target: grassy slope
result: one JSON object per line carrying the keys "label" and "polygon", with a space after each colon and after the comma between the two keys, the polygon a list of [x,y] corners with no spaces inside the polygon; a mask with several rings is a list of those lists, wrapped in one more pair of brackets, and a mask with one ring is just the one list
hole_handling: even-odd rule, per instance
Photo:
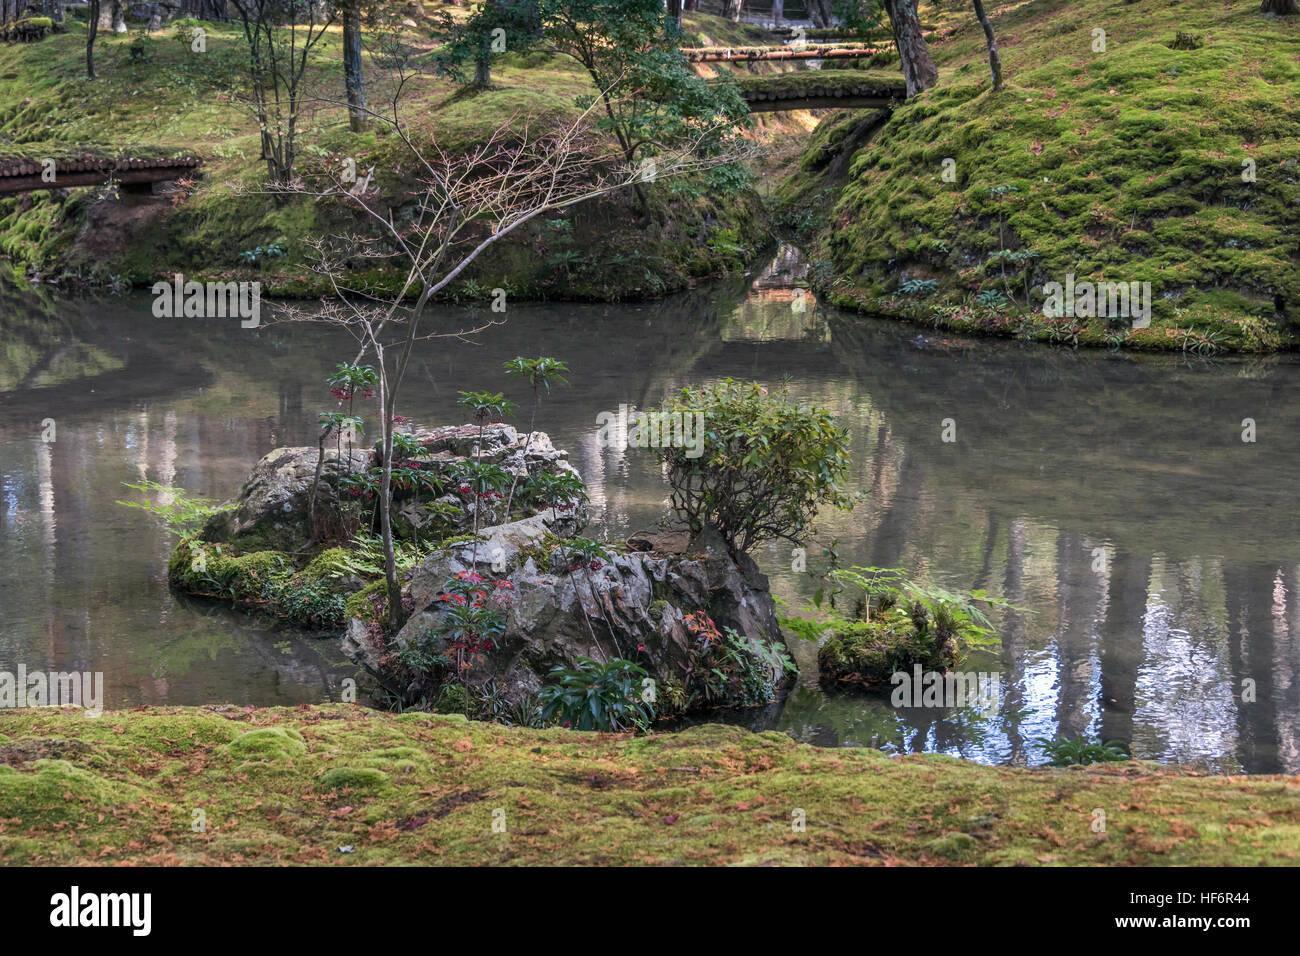
{"label": "grassy slope", "polygon": [[[0,811],[0,861],[7,863],[514,863],[678,863],[1289,864],[1300,849],[1300,777],[1205,777],[1137,763],[1056,771],[990,768],[940,756],[891,758],[872,750],[827,750],[797,744],[782,735],[714,725],[644,738],[516,729],[427,714],[387,715],[348,704],[292,709],[142,708],[91,719],[72,713],[21,710],[0,716]],[[806,811],[807,832],[794,833],[789,821],[797,808]],[[1106,834],[1090,832],[1095,807],[1107,813]],[[507,834],[492,833],[492,813],[504,809]],[[195,809],[206,813],[206,833],[192,832]]]}
{"label": "grassy slope", "polygon": [[[1008,88],[992,95],[982,32],[967,6],[933,14],[940,28],[930,47],[940,71],[939,87],[900,110],[865,147],[860,141],[843,154],[862,115],[838,114],[820,129],[786,193],[812,212],[834,199],[832,213],[818,221],[811,212],[798,219],[822,263],[819,275],[842,303],[956,327],[1011,333],[1020,323],[1019,309],[990,310],[972,304],[975,291],[1008,288],[1023,307],[1023,279],[1011,265],[1007,284],[990,256],[1003,249],[1037,252],[1031,284],[1085,277],[1152,282],[1156,321],[1151,329],[1130,334],[1130,345],[1181,345],[1201,342],[1175,330],[1191,328],[1221,348],[1266,348],[1298,342],[1293,332],[1273,330],[1274,296],[1281,294],[1292,322],[1300,318],[1300,18],[1268,20],[1253,0],[1168,3],[1110,0],[1034,0],[992,5]],[[1039,338],[1103,343],[1103,322],[1053,332],[1038,312],[1038,326],[1020,331]],[[897,294],[904,279],[936,279],[941,289],[933,299]],[[1177,51],[1169,46],[1180,30],[1201,38],[1201,48]],[[942,182],[942,160],[956,159],[956,183]],[[1242,159],[1255,159],[1257,182],[1242,182]],[[1106,53],[1092,52],[1094,29],[1106,30]],[[1041,289],[1033,290],[1034,310],[1041,309]],[[990,189],[1014,186],[997,198]]]}
{"label": "grassy slope", "polygon": [[[97,44],[99,79],[84,78],[84,27],[73,22],[69,32],[32,44],[0,44],[0,145],[0,149],[57,153],[59,143],[101,143],[121,147],[171,147],[198,152],[207,161],[198,190],[172,213],[130,241],[111,261],[97,260],[72,244],[96,190],[76,189],[67,201],[45,192],[0,200],[0,256],[48,268],[65,267],[101,278],[118,273],[138,283],[179,270],[193,276],[240,274],[239,253],[279,240],[289,253],[247,277],[262,279],[270,291],[307,294],[316,291],[315,277],[307,271],[308,236],[352,232],[356,221],[307,201],[278,206],[255,192],[265,176],[254,119],[229,95],[229,82],[245,68],[244,42],[235,25],[207,24],[207,53],[197,55],[168,28],[146,39],[152,60],[133,64],[126,59],[130,38],[101,33]],[[585,206],[576,211],[573,247],[583,255],[566,270],[547,263],[551,255],[567,247],[541,224],[487,260],[477,276],[490,287],[506,276],[515,293],[597,299],[656,294],[739,264],[736,244],[748,251],[766,239],[753,197],[722,201],[707,195],[694,203],[675,202],[663,222],[642,225],[628,195]],[[481,140],[512,117],[539,127],[556,118],[576,116],[575,98],[593,92],[588,76],[569,59],[536,54],[504,57],[493,68],[494,89],[466,96],[447,80],[420,79],[404,111],[432,142],[451,153]],[[374,165],[377,183],[395,206],[412,186],[413,165],[394,139],[377,130],[357,137],[348,130],[343,109],[318,103],[307,109],[300,149],[302,170],[355,158],[360,173]],[[313,53],[309,83],[324,96],[342,95],[341,33],[333,28]],[[366,79],[372,106],[386,102],[386,75],[369,63]],[[233,183],[253,192],[236,197],[228,187]],[[700,18],[697,24],[712,28],[715,18]],[[592,249],[616,249],[616,254],[595,254]]]}

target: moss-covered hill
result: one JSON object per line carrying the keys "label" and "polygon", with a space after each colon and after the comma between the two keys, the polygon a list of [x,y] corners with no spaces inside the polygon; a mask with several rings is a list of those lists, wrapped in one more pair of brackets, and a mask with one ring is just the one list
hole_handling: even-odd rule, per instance
{"label": "moss-covered hill", "polygon": [[[975,329],[1068,343],[1183,347],[1200,351],[1276,348],[1300,341],[1275,312],[1300,322],[1300,17],[1269,18],[1254,0],[1162,3],[1151,0],[997,0],[989,6],[1004,61],[1006,89],[992,94],[983,35],[968,5],[922,12],[939,26],[929,45],[940,72],[939,86],[901,108],[873,135],[863,113],[840,113],[819,127],[784,195],[794,203],[787,218],[809,243],[820,284],[841,304],[959,329]],[[1150,329],[1130,331],[1128,321],[1048,320],[1042,313],[1044,282],[1064,282],[1071,272],[1077,279],[1151,282],[1154,317]],[[944,179],[945,159],[954,160],[952,182]]]}
{"label": "moss-covered hill", "polygon": [[[98,33],[96,80],[85,79],[85,25],[71,20],[68,31],[31,44],[0,44],[0,155],[59,156],[75,146],[98,145],[110,152],[174,150],[197,153],[205,162],[194,191],[159,210],[144,210],[139,202],[108,202],[94,186],[0,197],[0,255],[17,271],[37,270],[46,278],[66,273],[91,281],[146,283],[179,271],[192,278],[259,279],[270,294],[315,294],[325,287],[308,268],[310,238],[370,230],[345,210],[305,200],[276,203],[261,187],[267,176],[255,120],[231,89],[247,68],[247,46],[236,24],[205,23],[206,52],[192,52],[190,34],[198,21],[181,20],[150,35]],[[739,268],[768,237],[754,191],[680,199],[661,188],[653,216],[642,216],[630,193],[576,208],[567,227],[540,221],[498,248],[467,274],[468,289],[501,285],[519,297],[595,300],[653,296],[687,286],[693,279]],[[586,73],[569,58],[532,53],[502,56],[494,65],[492,89],[476,93],[430,76],[411,84],[403,110],[420,137],[453,155],[483,141],[512,117],[537,129],[578,116],[575,99],[595,92]],[[299,170],[338,169],[347,158],[355,161],[360,176],[373,166],[374,184],[400,217],[416,184],[413,160],[381,124],[361,135],[350,132],[345,110],[324,100],[343,96],[341,31],[332,27],[311,53],[305,82],[310,99],[300,122]],[[753,32],[701,14],[687,22],[688,42],[752,39]],[[366,51],[365,74],[372,106],[387,103],[392,78]],[[276,243],[285,254],[248,267],[240,254]],[[409,29],[406,40],[433,51],[428,25]],[[376,273],[367,277],[378,285],[392,284]]]}
{"label": "moss-covered hill", "polygon": [[[523,730],[429,714],[385,715],[349,704],[296,708],[145,708],[89,719],[79,713],[29,710],[0,715],[0,863],[65,863],[530,864],[854,863],[867,864],[1291,864],[1300,850],[1300,779],[1296,777],[1208,777],[1137,763],[1065,770],[990,768],[940,756],[892,758],[872,750],[826,750],[798,744],[783,736],[714,725],[646,737]],[[1093,833],[1098,808],[1105,813],[1105,833]]]}

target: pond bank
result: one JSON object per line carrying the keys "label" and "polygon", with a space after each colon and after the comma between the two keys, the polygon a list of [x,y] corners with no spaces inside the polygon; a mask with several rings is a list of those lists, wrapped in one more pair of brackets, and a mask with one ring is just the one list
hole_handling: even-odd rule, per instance
{"label": "pond bank", "polygon": [[990,768],[938,755],[892,758],[868,749],[828,750],[795,743],[782,735],[713,725],[648,737],[518,729],[429,714],[389,715],[346,704],[259,709],[224,707],[145,708],[88,719],[76,712],[12,711],[0,717],[0,859],[9,864],[70,864],[90,858],[122,864],[483,864],[905,864],[1208,865],[1291,864],[1300,848],[1300,778],[1202,776],[1138,762],[1065,770]]}

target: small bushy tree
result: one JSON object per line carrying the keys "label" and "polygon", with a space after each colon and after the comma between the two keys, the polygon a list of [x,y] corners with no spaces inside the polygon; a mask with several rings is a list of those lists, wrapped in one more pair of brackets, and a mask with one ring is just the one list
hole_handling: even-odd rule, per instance
{"label": "small bushy tree", "polygon": [[668,447],[660,450],[672,491],[672,505],[694,533],[708,524],[715,526],[734,554],[744,553],[764,541],[782,539],[798,544],[805,540],[820,506],[852,507],[852,499],[844,489],[849,467],[849,436],[826,410],[794,402],[785,389],[772,393],[756,382],[740,383],[729,379],[712,385],[686,388],[660,408],[661,415],[703,415],[703,449]]}

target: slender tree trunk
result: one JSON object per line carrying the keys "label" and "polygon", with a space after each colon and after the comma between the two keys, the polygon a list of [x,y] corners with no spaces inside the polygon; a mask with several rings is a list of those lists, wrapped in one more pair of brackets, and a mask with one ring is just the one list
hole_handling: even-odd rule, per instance
{"label": "slender tree trunk", "polygon": [[95,79],[94,58],[94,46],[98,30],[101,4],[99,0],[90,0],[87,37],[86,55],[87,77]]}
{"label": "slender tree trunk", "polygon": [[830,27],[834,24],[836,17],[832,0],[806,0],[806,6],[809,17],[816,28],[822,29]]}
{"label": "slender tree trunk", "polygon": [[669,18],[675,23],[679,30],[681,27],[681,23],[683,7],[683,0],[667,0],[667,10]]}
{"label": "slender tree trunk", "polygon": [[[1003,78],[1000,57],[994,32],[990,21],[986,14],[981,0],[973,0],[976,15],[985,33],[989,57],[993,92],[997,92],[1003,89]],[[1295,0],[1291,0],[1294,4]]]}
{"label": "slender tree trunk", "polygon": [[362,67],[361,22],[359,5],[354,0],[342,7],[343,48],[345,83],[350,125],[353,132],[362,132],[368,126]]}
{"label": "slender tree trunk", "polygon": [[1261,8],[1261,12],[1268,13],[1272,13],[1280,16],[1300,14],[1300,0],[1262,0]]}
{"label": "slender tree trunk", "polygon": [[773,0],[773,10],[772,15],[774,26],[779,27],[784,17],[784,0]]}
{"label": "slender tree trunk", "polygon": [[932,87],[937,83],[938,73],[930,56],[917,13],[917,0],[882,0],[887,13],[900,57],[906,84],[906,95],[910,98]]}

